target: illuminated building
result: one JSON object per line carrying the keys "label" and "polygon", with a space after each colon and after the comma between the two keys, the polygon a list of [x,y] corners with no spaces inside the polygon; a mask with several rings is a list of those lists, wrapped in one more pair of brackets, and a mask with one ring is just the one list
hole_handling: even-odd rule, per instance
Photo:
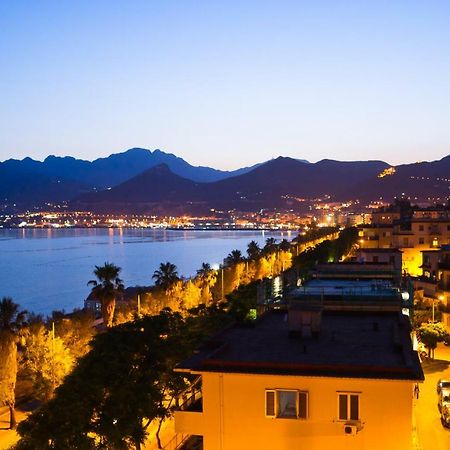
{"label": "illuminated building", "polygon": [[[293,448],[379,450],[410,450],[412,446],[412,406],[414,385],[423,380],[423,373],[416,353],[411,347],[409,319],[394,309],[375,310],[368,304],[357,312],[305,298],[291,300],[288,311],[277,310],[267,313],[251,327],[234,326],[221,332],[180,365],[176,370],[200,376],[201,391],[196,391],[191,400],[185,398],[180,410],[175,412],[175,430],[181,435],[195,435],[202,448],[208,450],[280,449]],[[345,299],[341,306],[350,302]]]}
{"label": "illuminated building", "polygon": [[[288,308],[271,311],[262,316],[253,327],[234,326],[219,333],[176,369],[196,375],[202,387],[187,398],[175,414],[175,430],[181,435],[189,436],[201,443],[203,449],[237,450],[242,449],[330,448],[367,450],[374,449],[410,450],[412,445],[412,402],[414,385],[423,380],[423,373],[416,353],[412,349],[409,318],[400,313],[405,305],[405,298],[397,287],[398,262],[352,263],[320,264],[312,274],[312,279],[287,294]],[[400,252],[390,251],[397,260]]]}
{"label": "illuminated building", "polygon": [[361,225],[359,233],[359,243],[362,248],[396,248],[402,251],[402,266],[404,271],[413,276],[421,276],[422,252],[438,248],[443,245],[450,244],[450,211],[441,209],[423,210],[414,211],[412,217],[403,220],[392,213],[388,218],[388,212],[384,209],[375,214],[371,225]]}

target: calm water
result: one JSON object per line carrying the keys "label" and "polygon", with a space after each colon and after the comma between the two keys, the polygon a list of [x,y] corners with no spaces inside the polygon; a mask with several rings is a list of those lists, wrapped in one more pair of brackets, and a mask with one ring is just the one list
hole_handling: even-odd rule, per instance
{"label": "calm water", "polygon": [[90,291],[86,282],[93,278],[92,272],[95,265],[101,265],[105,262],[112,262],[123,268],[121,276],[127,286],[152,284],[152,274],[161,262],[171,261],[178,267],[180,275],[187,277],[194,274],[204,261],[216,265],[233,249],[240,249],[244,254],[249,240],[255,240],[262,245],[267,237],[272,236],[278,239],[292,237],[286,233],[266,233],[254,231],[177,231],[144,229],[140,230],[100,229],[76,229],[54,230],[48,229],[6,230],[0,229],[0,297],[11,296],[21,307],[34,312],[47,314],[56,309],[70,311],[74,308],[83,306],[83,301]]}

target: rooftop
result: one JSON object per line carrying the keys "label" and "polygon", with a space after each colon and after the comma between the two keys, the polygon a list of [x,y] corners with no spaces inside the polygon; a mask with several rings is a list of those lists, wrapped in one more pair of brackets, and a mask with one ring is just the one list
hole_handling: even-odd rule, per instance
{"label": "rooftop", "polygon": [[316,338],[289,338],[287,313],[282,311],[272,311],[261,317],[252,328],[235,326],[222,331],[190,358],[181,363],[177,369],[182,371],[263,374],[361,378],[411,380],[423,380],[424,378],[417,354],[411,347],[409,321],[407,317],[395,312],[373,313],[339,312],[322,312],[321,331]]}

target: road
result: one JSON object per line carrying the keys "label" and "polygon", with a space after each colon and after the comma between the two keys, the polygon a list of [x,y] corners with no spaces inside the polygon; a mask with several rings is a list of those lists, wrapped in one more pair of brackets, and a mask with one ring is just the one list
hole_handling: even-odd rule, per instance
{"label": "road", "polygon": [[422,450],[450,450],[450,431],[442,426],[437,405],[437,401],[436,384],[439,379],[445,379],[450,380],[450,348],[440,344],[435,352],[435,360],[423,362],[423,367],[425,375],[425,382],[420,385],[420,390],[419,399],[414,401],[414,416],[420,448]]}
{"label": "road", "polygon": [[[0,450],[5,450],[18,441],[18,437],[17,433],[13,430],[9,430],[9,410],[6,408],[0,408]],[[18,422],[23,421],[29,413],[24,411],[20,408],[16,408],[16,418]]]}

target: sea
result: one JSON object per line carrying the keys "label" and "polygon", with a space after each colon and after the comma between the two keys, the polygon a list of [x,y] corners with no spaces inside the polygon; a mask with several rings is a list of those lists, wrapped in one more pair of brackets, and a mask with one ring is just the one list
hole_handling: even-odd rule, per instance
{"label": "sea", "polygon": [[121,276],[126,286],[148,286],[152,284],[152,275],[162,262],[170,262],[176,265],[180,276],[189,277],[194,275],[203,262],[213,265],[218,264],[234,249],[240,249],[245,256],[248,242],[255,239],[262,247],[269,236],[278,240],[295,238],[295,233],[240,230],[235,231],[144,229],[98,228],[80,229],[52,229],[0,229],[0,298],[7,296],[12,298],[22,309],[39,314],[48,315],[55,310],[69,312],[76,308],[82,308],[90,289],[86,282],[94,278],[93,273],[95,266],[110,262],[122,268]]}

